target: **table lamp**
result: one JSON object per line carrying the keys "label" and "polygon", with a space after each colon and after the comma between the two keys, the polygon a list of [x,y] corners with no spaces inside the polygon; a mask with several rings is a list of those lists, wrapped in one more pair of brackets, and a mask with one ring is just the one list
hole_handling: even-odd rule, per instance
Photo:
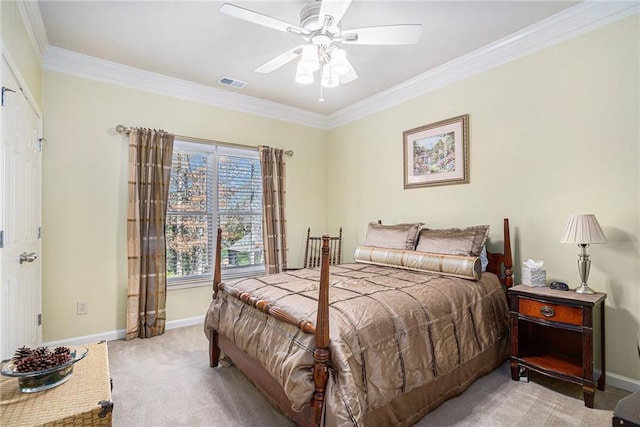
{"label": "table lamp", "polygon": [[573,291],[583,294],[593,294],[594,292],[587,284],[591,263],[585,249],[591,244],[595,244],[608,243],[599,224],[594,214],[582,214],[580,215],[571,215],[568,220],[561,243],[573,243],[578,245],[581,249],[578,260],[578,267],[582,284]]}

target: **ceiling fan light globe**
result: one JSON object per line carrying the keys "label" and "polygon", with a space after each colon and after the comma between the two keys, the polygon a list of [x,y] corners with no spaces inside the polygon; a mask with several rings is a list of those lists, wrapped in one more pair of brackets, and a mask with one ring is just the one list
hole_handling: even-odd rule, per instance
{"label": "ceiling fan light globe", "polygon": [[320,66],[318,58],[318,52],[316,47],[312,45],[305,45],[303,48],[302,57],[299,63],[298,67],[304,71],[310,73],[319,70]]}
{"label": "ceiling fan light globe", "polygon": [[333,74],[329,64],[325,64],[323,67],[321,82],[322,87],[331,88],[335,87],[339,85],[339,80],[338,76],[334,73]]}
{"label": "ceiling fan light globe", "polygon": [[302,66],[302,62],[301,60],[298,64],[295,79],[296,82],[300,84],[305,84],[305,85],[313,83],[314,80],[313,73],[305,70]]}
{"label": "ceiling fan light globe", "polygon": [[346,56],[346,52],[342,49],[337,49],[332,52],[331,57],[330,65],[332,74],[339,76],[343,75],[347,73],[349,69],[347,63]]}
{"label": "ceiling fan light globe", "polygon": [[316,61],[307,61],[301,60],[300,65],[301,63],[301,67],[305,72],[312,73],[318,70],[320,66],[316,58]]}
{"label": "ceiling fan light globe", "polygon": [[303,73],[305,74],[300,74],[296,75],[296,83],[306,85],[313,83],[314,79],[313,74]]}

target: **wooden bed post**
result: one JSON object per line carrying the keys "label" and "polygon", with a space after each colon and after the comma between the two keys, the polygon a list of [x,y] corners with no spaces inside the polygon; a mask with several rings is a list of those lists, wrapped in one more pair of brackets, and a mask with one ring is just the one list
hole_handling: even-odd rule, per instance
{"label": "wooden bed post", "polygon": [[329,305],[328,301],[329,289],[329,267],[330,239],[329,235],[325,233],[322,237],[322,252],[321,269],[319,289],[317,318],[316,325],[315,342],[316,348],[313,354],[314,358],[313,377],[315,386],[315,390],[311,402],[311,406],[316,427],[320,425],[325,397],[325,392],[329,374],[328,365],[330,356],[329,347]]}
{"label": "wooden bed post", "polygon": [[221,281],[221,250],[222,232],[221,228],[218,228],[217,232],[216,249],[214,266],[213,289],[214,293],[213,295],[213,299],[216,299]]}
{"label": "wooden bed post", "polygon": [[505,285],[507,289],[513,286],[513,272],[512,267],[513,265],[511,248],[510,239],[509,222],[508,218],[504,218],[504,249]]}
{"label": "wooden bed post", "polygon": [[[216,299],[221,281],[221,245],[222,237],[221,239],[222,232],[221,228],[218,228],[217,233],[216,249],[214,266],[213,289],[213,299]],[[220,354],[220,349],[218,345],[218,334],[216,330],[210,329],[209,344],[210,366],[214,367],[218,366]]]}

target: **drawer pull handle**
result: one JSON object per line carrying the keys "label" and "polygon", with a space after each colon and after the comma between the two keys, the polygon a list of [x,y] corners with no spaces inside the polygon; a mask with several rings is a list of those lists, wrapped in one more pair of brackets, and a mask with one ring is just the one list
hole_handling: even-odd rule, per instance
{"label": "drawer pull handle", "polygon": [[540,312],[543,316],[548,317],[553,317],[555,314],[555,312],[552,307],[546,306],[547,305],[540,307]]}

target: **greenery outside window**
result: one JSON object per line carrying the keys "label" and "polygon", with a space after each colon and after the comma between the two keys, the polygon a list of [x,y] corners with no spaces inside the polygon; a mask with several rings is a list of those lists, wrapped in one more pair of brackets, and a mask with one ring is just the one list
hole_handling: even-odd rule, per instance
{"label": "greenery outside window", "polygon": [[262,227],[262,187],[260,165],[257,152],[249,149],[242,149],[176,140],[174,146],[166,228],[168,285],[173,286],[200,283],[211,285],[213,273],[217,227],[222,228],[222,275],[227,278],[264,273]]}

